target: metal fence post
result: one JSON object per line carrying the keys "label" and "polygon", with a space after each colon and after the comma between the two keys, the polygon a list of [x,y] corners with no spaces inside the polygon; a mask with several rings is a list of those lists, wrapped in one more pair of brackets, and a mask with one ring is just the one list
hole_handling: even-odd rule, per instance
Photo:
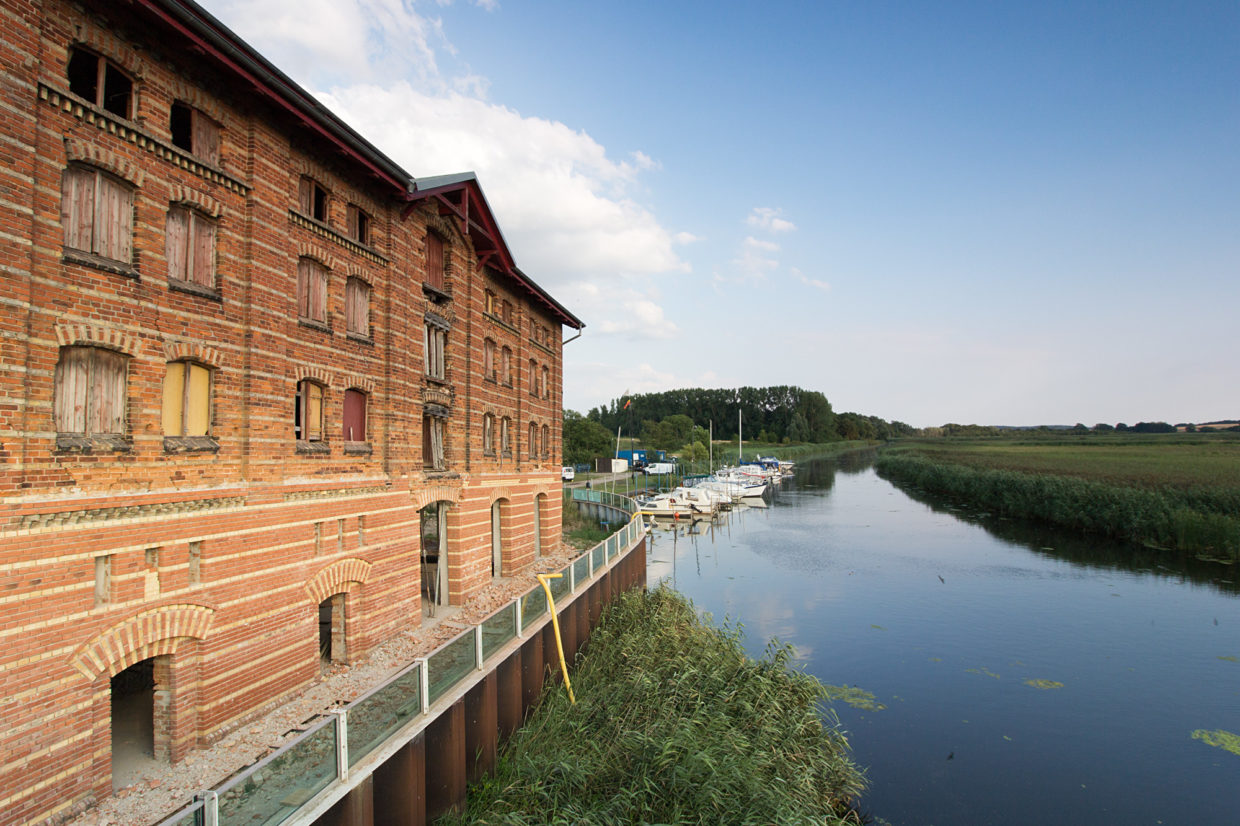
{"label": "metal fence post", "polygon": [[416,658],[415,662],[417,662],[420,666],[419,683],[420,681],[420,692],[421,712],[426,715],[429,711],[429,691],[428,660],[425,658]]}
{"label": "metal fence post", "polygon": [[347,708],[339,708],[330,710],[335,718],[336,739],[337,775],[339,781],[344,782],[348,780],[349,764],[347,728],[347,721],[348,713]]}
{"label": "metal fence post", "polygon": [[516,606],[515,615],[515,629],[517,639],[523,638],[523,609],[522,600],[519,596],[515,602]]}
{"label": "metal fence post", "polygon": [[482,624],[474,626],[476,669],[480,671],[484,670],[484,656],[482,630]]}
{"label": "metal fence post", "polygon": [[218,794],[213,790],[204,790],[198,794],[198,798],[203,801],[203,808],[202,809],[204,826],[218,826],[219,822],[218,805]]}

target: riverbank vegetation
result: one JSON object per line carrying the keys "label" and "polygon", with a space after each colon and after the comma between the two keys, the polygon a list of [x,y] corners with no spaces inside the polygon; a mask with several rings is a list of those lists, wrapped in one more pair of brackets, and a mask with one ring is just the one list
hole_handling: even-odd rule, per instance
{"label": "riverbank vegetation", "polygon": [[1223,434],[1069,436],[1029,438],[903,440],[881,452],[878,473],[897,483],[964,499],[1007,516],[1038,519],[1068,528],[1208,558],[1240,560],[1240,438]]}
{"label": "riverbank vegetation", "polygon": [[687,599],[663,587],[653,591],[624,593],[606,612],[571,676],[577,703],[571,705],[562,686],[550,684],[537,710],[503,748],[496,774],[471,788],[466,812],[445,822],[460,824],[800,823],[853,824],[862,822],[852,807],[865,782],[830,711],[823,709],[824,687],[816,678],[789,667],[791,648],[772,644],[761,661],[747,659],[736,630],[722,630],[700,619]]}

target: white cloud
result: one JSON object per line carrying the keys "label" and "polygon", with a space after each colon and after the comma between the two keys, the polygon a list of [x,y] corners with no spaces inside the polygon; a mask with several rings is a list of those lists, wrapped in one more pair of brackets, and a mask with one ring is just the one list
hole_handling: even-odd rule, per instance
{"label": "white cloud", "polygon": [[685,245],[703,240],[702,238],[686,231],[680,231],[682,232],[675,233],[672,238],[673,242],[678,245]]}
{"label": "white cloud", "polygon": [[796,229],[796,225],[782,217],[782,209],[766,207],[754,207],[746,220],[747,225],[763,231],[774,233],[790,232]]}
{"label": "white cloud", "polygon": [[802,271],[797,268],[791,268],[790,273],[803,284],[809,286],[825,291],[829,291],[832,287],[828,282],[817,279],[813,279],[806,276]]}

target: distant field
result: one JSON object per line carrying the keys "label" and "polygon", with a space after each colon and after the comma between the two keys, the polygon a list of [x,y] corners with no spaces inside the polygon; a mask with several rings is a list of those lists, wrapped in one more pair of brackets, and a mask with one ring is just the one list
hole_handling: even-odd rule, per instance
{"label": "distant field", "polygon": [[1215,487],[1240,487],[1240,438],[1235,434],[1154,434],[1146,436],[1063,436],[1034,439],[950,439],[904,440],[889,448],[892,453],[915,452],[933,460],[979,468],[1067,476],[1114,484],[1153,488],[1168,486]]}

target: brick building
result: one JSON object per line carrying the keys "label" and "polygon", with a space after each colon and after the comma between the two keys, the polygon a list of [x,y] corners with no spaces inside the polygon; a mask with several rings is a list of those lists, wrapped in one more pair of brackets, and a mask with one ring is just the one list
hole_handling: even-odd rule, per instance
{"label": "brick building", "polygon": [[561,328],[583,324],[518,269],[473,174],[413,179],[190,0],[0,0],[4,36],[0,43],[0,302],[0,823],[55,822],[110,791],[117,702],[145,717],[156,759],[175,761],[319,679],[323,661],[354,661],[440,604],[458,604],[560,541]]}

